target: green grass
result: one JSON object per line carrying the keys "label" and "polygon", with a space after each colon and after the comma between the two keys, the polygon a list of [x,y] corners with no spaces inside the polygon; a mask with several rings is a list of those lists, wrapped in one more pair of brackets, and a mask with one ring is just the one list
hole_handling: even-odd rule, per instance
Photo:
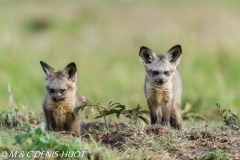
{"label": "green grass", "polygon": [[73,61],[77,64],[78,72],[78,93],[84,95],[90,100],[106,104],[111,100],[120,102],[129,108],[135,108],[139,103],[142,108],[148,109],[143,92],[144,69],[139,62],[138,54],[140,46],[145,45],[157,53],[163,53],[176,44],[181,44],[183,49],[183,57],[178,67],[182,76],[184,85],[182,107],[188,102],[193,106],[193,111],[210,119],[219,120],[217,110],[214,104],[217,100],[225,107],[239,112],[240,78],[239,54],[240,32],[238,1],[231,1],[227,3],[223,1],[196,1],[192,2],[186,1],[151,1],[107,1],[103,2],[93,1],[59,1],[26,1],[22,2],[12,1],[0,1],[0,71],[1,78],[0,89],[0,107],[7,111],[8,99],[7,83],[10,81],[14,97],[14,101],[20,110],[24,106],[30,110],[38,113],[42,111],[42,100],[45,94],[44,83],[44,74],[39,63],[41,59],[57,69],[63,69],[69,62]]}

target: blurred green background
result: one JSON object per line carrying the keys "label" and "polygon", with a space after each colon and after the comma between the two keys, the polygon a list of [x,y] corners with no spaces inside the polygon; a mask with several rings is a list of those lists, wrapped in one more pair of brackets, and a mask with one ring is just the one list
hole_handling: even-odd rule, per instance
{"label": "blurred green background", "polygon": [[128,109],[136,107],[138,103],[147,110],[147,106],[143,91],[145,72],[139,61],[138,53],[141,45],[147,46],[157,53],[163,53],[176,44],[182,44],[183,56],[178,68],[182,76],[184,85],[182,107],[188,102],[192,105],[192,111],[200,114],[210,119],[219,119],[214,102],[220,102],[224,108],[229,108],[240,112],[240,14],[239,1],[209,1],[205,0],[201,1],[159,1],[155,0],[145,1],[124,0],[86,1],[38,1],[0,1],[0,107],[4,110],[8,110],[8,94],[7,85],[10,81],[15,103],[18,109],[27,109],[38,113],[42,112],[42,101],[45,94],[44,82],[45,76],[38,61],[43,60],[56,69],[62,69],[70,62],[76,62],[78,70],[78,93],[86,96],[88,100],[106,104],[110,101],[116,101],[127,105]]}

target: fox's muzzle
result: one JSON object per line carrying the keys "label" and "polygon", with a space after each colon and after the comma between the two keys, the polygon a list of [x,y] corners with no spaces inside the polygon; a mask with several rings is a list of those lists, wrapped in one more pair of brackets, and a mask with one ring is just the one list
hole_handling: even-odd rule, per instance
{"label": "fox's muzzle", "polygon": [[160,84],[160,85],[164,83],[164,79],[160,78],[161,79],[158,79],[157,83]]}
{"label": "fox's muzzle", "polygon": [[55,96],[51,98],[53,99],[52,100],[55,102],[63,101],[65,99],[60,97]]}
{"label": "fox's muzzle", "polygon": [[165,80],[163,78],[159,78],[154,80],[157,84],[161,85],[165,83]]}

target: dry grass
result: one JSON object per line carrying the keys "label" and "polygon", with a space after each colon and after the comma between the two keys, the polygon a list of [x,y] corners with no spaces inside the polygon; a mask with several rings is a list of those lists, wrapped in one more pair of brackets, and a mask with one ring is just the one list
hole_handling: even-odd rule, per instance
{"label": "dry grass", "polygon": [[[147,125],[141,121],[137,125],[127,122],[122,123],[116,122],[109,124],[110,128],[106,129],[104,124],[96,122],[85,123],[81,137],[74,137],[70,134],[66,132],[52,132],[53,137],[48,142],[52,142],[55,138],[63,145],[70,143],[76,143],[76,141],[80,141],[79,145],[73,144],[75,150],[83,149],[87,151],[84,159],[113,159],[111,158],[120,159],[184,159],[240,159],[240,129],[233,128],[222,124],[209,124],[204,121],[198,121],[192,122],[188,121],[184,121],[183,128],[178,130],[158,125]],[[12,145],[15,143],[11,138],[21,133],[25,133],[29,132],[29,123],[23,123],[22,125],[8,126],[10,125],[5,126],[2,121],[0,128],[0,132],[2,136],[0,138],[0,151],[9,150],[21,150],[24,145],[15,147]],[[35,120],[30,122],[35,128],[39,126],[39,124],[35,117],[29,117],[29,120],[33,119]],[[50,137],[42,133],[41,137]],[[27,150],[33,150],[33,148],[27,148]]]}
{"label": "dry grass", "polygon": [[[147,159],[155,159],[159,158],[164,159],[201,159],[205,155],[210,152],[216,150],[221,150],[222,153],[226,152],[228,159],[238,159],[240,151],[240,139],[238,135],[240,134],[240,130],[230,130],[227,126],[219,127],[206,127],[204,123],[198,122],[195,124],[185,125],[183,129],[179,131],[160,126],[146,126],[144,127],[130,126],[124,131],[116,131],[108,133],[106,132],[99,132],[93,136],[97,141],[107,146],[109,146],[113,149],[117,148],[124,156],[124,158],[130,159],[134,158]],[[198,127],[192,127],[193,125]]]}

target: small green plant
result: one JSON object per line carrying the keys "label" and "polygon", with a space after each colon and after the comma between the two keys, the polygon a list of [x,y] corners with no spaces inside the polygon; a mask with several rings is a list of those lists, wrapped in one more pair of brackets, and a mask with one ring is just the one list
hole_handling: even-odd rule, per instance
{"label": "small green plant", "polygon": [[41,123],[39,127],[37,128],[30,127],[29,131],[27,132],[23,131],[14,137],[16,146],[17,145],[20,145],[22,150],[29,150],[44,151],[48,150],[53,151],[59,151],[59,153],[62,153],[64,151],[77,151],[79,148],[79,144],[78,139],[69,140],[69,141],[67,144],[65,139],[57,139],[51,132],[47,132],[45,129],[45,123]]}
{"label": "small green plant", "polygon": [[120,115],[124,115],[125,117],[129,118],[134,122],[132,123],[136,124],[140,118],[142,120],[146,123],[149,124],[148,120],[144,117],[143,118],[142,114],[149,114],[149,112],[145,110],[141,110],[141,108],[138,104],[137,108],[135,108],[131,110],[127,110],[125,106],[117,102],[113,103],[112,101],[108,103],[108,107],[104,107],[102,104],[98,103],[93,103],[88,100],[86,100],[82,105],[76,108],[74,112],[77,114],[80,109],[84,110],[85,108],[86,112],[85,113],[87,118],[89,113],[91,112],[93,116],[95,116],[97,111],[99,115],[95,117],[95,119],[104,117],[104,122],[107,129],[109,129],[106,120],[106,116],[114,114],[116,114],[116,116],[119,120]]}
{"label": "small green plant", "polygon": [[17,120],[16,115],[10,112],[6,113],[5,112],[1,112],[0,115],[0,119],[2,124],[6,126],[12,127],[16,127],[20,122]]}
{"label": "small green plant", "polygon": [[143,107],[140,107],[138,104],[137,108],[131,109],[133,110],[128,110],[124,108],[124,109],[119,112],[121,113],[117,113],[118,119],[120,114],[121,114],[128,118],[130,118],[133,122],[134,124],[138,123],[139,118],[140,119],[142,120],[147,124],[149,124],[149,122],[146,118],[141,115],[144,114],[149,114],[149,111],[145,110],[139,110]]}
{"label": "small green plant", "polygon": [[224,160],[228,159],[228,152],[227,150],[223,150],[217,149],[218,150],[214,150],[206,153],[205,154],[201,159],[202,160]]}
{"label": "small green plant", "polygon": [[187,102],[182,111],[183,119],[192,121],[199,120],[203,120],[207,121],[207,119],[203,116],[196,113],[192,112],[192,106],[191,104]]}
{"label": "small green plant", "polygon": [[221,111],[221,106],[220,104],[216,102],[217,103],[215,103],[218,109],[219,113],[222,118],[224,123],[227,125],[229,125],[235,128],[238,128],[239,130],[240,126],[240,114],[231,110],[232,109],[222,109]]}

